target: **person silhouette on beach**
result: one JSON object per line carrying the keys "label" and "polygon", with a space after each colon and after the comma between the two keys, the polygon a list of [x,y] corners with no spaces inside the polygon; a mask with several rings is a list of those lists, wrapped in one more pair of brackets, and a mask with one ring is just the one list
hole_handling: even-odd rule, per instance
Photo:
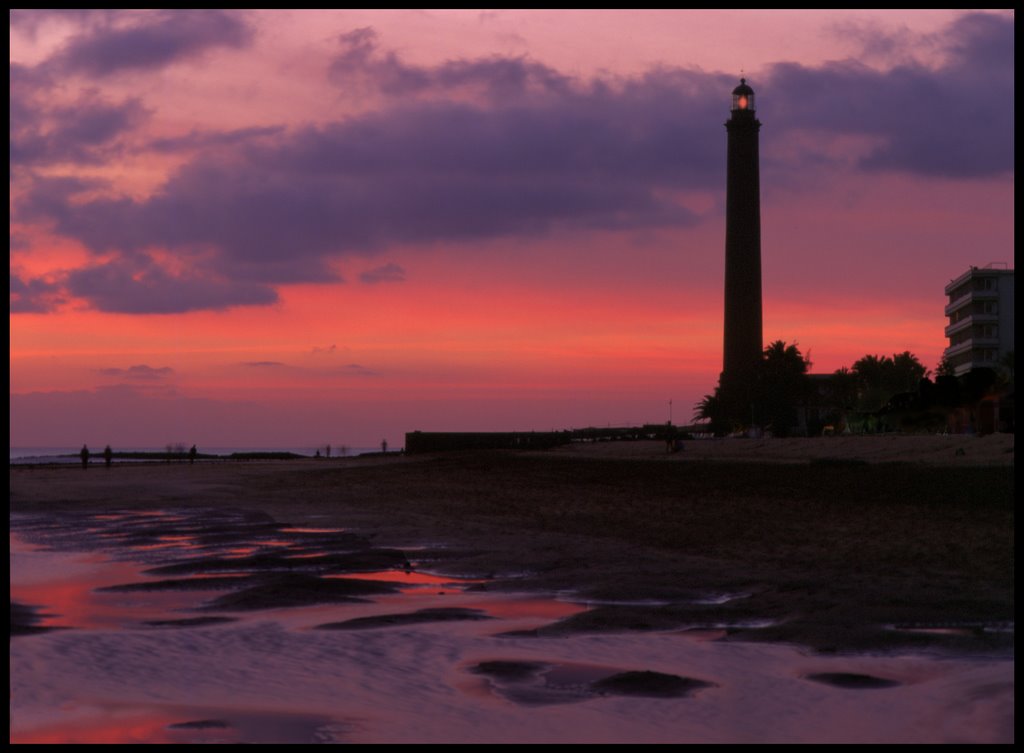
{"label": "person silhouette on beach", "polygon": [[87,445],[83,444],[83,446],[79,454],[80,454],[83,469],[87,469],[90,454]]}
{"label": "person silhouette on beach", "polygon": [[112,463],[112,450],[109,444],[105,448],[103,454],[104,460],[106,467],[110,467]]}
{"label": "person silhouette on beach", "polygon": [[195,444],[193,444],[190,449],[188,454],[189,458],[189,463],[193,465],[197,455],[197,449]]}
{"label": "person silhouette on beach", "polygon": [[387,453],[387,449],[388,445],[386,439],[382,441],[381,445],[382,449],[382,453],[385,454]]}

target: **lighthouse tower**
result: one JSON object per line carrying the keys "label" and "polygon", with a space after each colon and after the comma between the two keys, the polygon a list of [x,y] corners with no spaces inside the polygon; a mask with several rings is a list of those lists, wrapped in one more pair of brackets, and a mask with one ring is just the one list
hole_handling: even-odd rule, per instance
{"label": "lighthouse tower", "polygon": [[725,124],[728,133],[724,336],[722,388],[732,398],[730,402],[749,405],[749,393],[757,366],[762,356],[762,312],[759,178],[759,131],[761,124],[755,117],[755,98],[753,89],[743,79],[732,93],[731,117]]}

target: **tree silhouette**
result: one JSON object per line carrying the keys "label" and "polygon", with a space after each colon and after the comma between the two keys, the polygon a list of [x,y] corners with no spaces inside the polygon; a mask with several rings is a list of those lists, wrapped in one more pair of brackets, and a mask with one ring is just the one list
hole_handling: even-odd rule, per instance
{"label": "tree silhouette", "polygon": [[928,376],[928,369],[922,365],[918,358],[908,351],[893,356],[892,386],[899,392],[913,391],[917,388],[921,380]]}
{"label": "tree silhouette", "polygon": [[721,436],[728,432],[730,428],[728,418],[725,414],[724,406],[720,396],[721,391],[720,387],[716,387],[713,394],[705,395],[702,400],[695,404],[693,418],[694,422],[706,421],[709,429],[714,435]]}
{"label": "tree silhouette", "polygon": [[809,360],[803,356],[796,343],[787,345],[783,340],[777,340],[768,345],[764,350],[755,388],[755,416],[759,424],[778,436],[788,436],[798,422],[798,408],[805,404],[809,394],[809,380],[807,374],[811,365]]}
{"label": "tree silhouette", "polygon": [[711,431],[720,435],[737,428],[756,426],[769,428],[778,436],[787,436],[797,424],[798,410],[806,401],[809,395],[809,379],[807,373],[812,363],[800,352],[797,343],[789,344],[777,339],[765,348],[751,381],[724,383],[721,377],[713,394],[707,395],[695,405],[694,420],[708,421]]}
{"label": "tree silhouette", "polygon": [[912,353],[907,351],[891,356],[866,355],[854,363],[851,369],[856,378],[858,394],[857,409],[862,412],[876,412],[884,406],[897,394],[917,391],[920,380],[927,376],[928,371]]}
{"label": "tree silhouette", "polygon": [[955,367],[945,354],[943,356],[935,370],[936,377],[941,377],[946,376],[951,377],[955,376]]}

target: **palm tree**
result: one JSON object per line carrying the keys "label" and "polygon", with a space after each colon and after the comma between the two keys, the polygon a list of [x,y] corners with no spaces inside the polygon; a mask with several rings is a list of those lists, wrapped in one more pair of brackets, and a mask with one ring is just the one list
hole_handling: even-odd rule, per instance
{"label": "palm tree", "polygon": [[720,387],[716,387],[713,394],[706,395],[694,407],[693,422],[699,422],[706,421],[711,432],[717,435],[724,434],[727,429],[727,421],[724,415],[723,404],[720,393]]}
{"label": "palm tree", "polygon": [[930,373],[921,363],[918,358],[907,350],[900,354],[894,354],[893,358],[892,387],[896,388],[896,392],[908,392],[917,390],[921,380],[927,377]]}
{"label": "palm tree", "polygon": [[935,372],[935,377],[946,376],[951,377],[955,376],[955,367],[945,354],[943,355],[939,363],[936,367]]}
{"label": "palm tree", "polygon": [[856,375],[858,387],[858,409],[864,412],[874,412],[879,410],[896,394],[917,391],[921,380],[926,377],[928,371],[912,353],[905,351],[891,357],[887,356],[867,355],[855,362],[850,370]]}
{"label": "palm tree", "polygon": [[809,394],[809,381],[807,374],[811,362],[802,355],[796,343],[788,345],[783,340],[776,340],[764,349],[755,395],[761,424],[779,436],[786,436],[797,425],[798,409],[805,404]]}

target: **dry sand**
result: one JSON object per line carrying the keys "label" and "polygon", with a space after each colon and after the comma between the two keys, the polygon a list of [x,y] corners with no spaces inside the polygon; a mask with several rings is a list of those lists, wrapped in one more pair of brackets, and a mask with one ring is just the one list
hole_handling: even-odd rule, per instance
{"label": "dry sand", "polygon": [[[713,439],[685,441],[683,452],[688,459],[802,463],[817,460],[841,460],[871,462],[905,462],[949,467],[1013,465],[1014,434],[993,434],[981,437],[968,435],[912,435],[884,434],[880,435],[846,435],[816,438]],[[605,457],[654,457],[666,455],[666,448],[660,443],[638,442],[605,442],[587,445],[572,445],[557,451]]]}
{"label": "dry sand", "polygon": [[[499,601],[519,592],[574,593],[593,608],[563,619],[529,620],[497,652],[483,622],[397,627],[406,642],[394,661],[418,663],[414,690],[366,732],[339,737],[356,741],[598,741],[1012,741],[1013,547],[1013,437],[840,437],[820,439],[692,441],[672,455],[658,442],[580,444],[544,453],[495,452],[322,461],[222,462],[101,467],[16,467],[10,473],[12,511],[59,517],[63,511],[226,507],[256,511],[299,525],[338,525],[372,537],[379,546],[427,546],[417,556],[450,573],[497,577],[482,590],[446,600],[443,607],[477,609],[484,595]],[[598,710],[586,703],[553,716],[543,709],[493,706],[494,697],[516,700],[520,687],[499,677],[467,679],[468,661],[516,660],[579,668],[600,658],[601,666],[698,678],[716,686],[695,695],[701,718],[681,720],[669,701],[620,701]],[[253,657],[222,645],[226,634],[248,647],[267,644],[294,655],[287,666],[275,659],[274,682],[296,685],[350,634],[329,631],[296,634],[247,626],[181,630],[193,643],[141,636],[134,655],[193,666],[192,645],[243,665]],[[330,694],[369,714],[411,677],[382,657],[396,648],[371,630],[355,643],[369,654],[331,671],[358,673],[375,692],[354,697],[351,687],[327,688],[311,680],[308,709]],[[96,656],[107,656],[124,636],[92,634],[78,640],[69,634],[18,638],[19,666],[46,666],[44,647],[58,657],[91,644]],[[478,696],[468,709],[436,701],[471,687]],[[428,600],[396,610],[409,613],[442,606]],[[898,682],[898,688],[871,687],[872,678]],[[834,679],[835,689],[807,680],[811,676]],[[447,728],[429,720],[447,714],[453,723]],[[948,657],[936,665],[922,650]],[[246,689],[265,703],[268,690]],[[865,687],[839,692],[843,682]],[[18,692],[35,694],[31,681]]]}

